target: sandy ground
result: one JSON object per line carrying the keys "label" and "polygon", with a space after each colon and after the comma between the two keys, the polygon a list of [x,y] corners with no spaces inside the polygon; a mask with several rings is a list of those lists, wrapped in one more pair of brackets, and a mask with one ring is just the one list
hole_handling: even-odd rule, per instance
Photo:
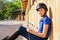
{"label": "sandy ground", "polygon": [[[17,24],[13,25],[0,25],[0,40],[1,40],[8,35],[11,36],[16,30],[20,25],[15,25]],[[15,40],[28,40],[24,38],[25,37],[20,36]]]}

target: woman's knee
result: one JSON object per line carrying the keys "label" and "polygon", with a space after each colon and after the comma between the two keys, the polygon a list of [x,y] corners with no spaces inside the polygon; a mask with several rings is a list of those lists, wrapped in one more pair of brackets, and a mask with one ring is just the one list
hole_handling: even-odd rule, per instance
{"label": "woman's knee", "polygon": [[25,30],[27,29],[22,26],[21,25],[18,29],[20,31]]}

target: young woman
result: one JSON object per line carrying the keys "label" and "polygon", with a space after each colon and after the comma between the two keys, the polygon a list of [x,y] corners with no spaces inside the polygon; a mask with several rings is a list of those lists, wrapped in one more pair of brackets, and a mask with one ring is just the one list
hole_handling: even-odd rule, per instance
{"label": "young woman", "polygon": [[21,26],[20,27],[12,36],[5,40],[14,40],[20,35],[21,35],[28,39],[29,40],[48,40],[49,34],[50,36],[51,26],[51,21],[49,17],[47,15],[47,10],[48,12],[47,6],[43,3],[39,3],[36,7],[37,12],[39,13],[40,17],[42,17],[39,22],[39,30],[40,31],[36,32],[28,28],[23,28],[25,27]]}

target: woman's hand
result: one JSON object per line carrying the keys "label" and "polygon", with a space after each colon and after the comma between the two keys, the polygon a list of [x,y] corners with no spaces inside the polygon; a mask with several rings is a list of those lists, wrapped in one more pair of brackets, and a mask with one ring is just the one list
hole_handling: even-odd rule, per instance
{"label": "woman's hand", "polygon": [[28,28],[25,28],[27,29],[27,32],[31,33],[29,32],[34,31]]}
{"label": "woman's hand", "polygon": [[29,26],[28,24],[26,30],[27,28],[27,32],[31,33],[29,32],[34,31],[30,29]]}
{"label": "woman's hand", "polygon": [[27,28],[27,33],[29,30],[29,25],[27,25],[26,30]]}
{"label": "woman's hand", "polygon": [[29,28],[27,28],[27,32],[29,32]]}

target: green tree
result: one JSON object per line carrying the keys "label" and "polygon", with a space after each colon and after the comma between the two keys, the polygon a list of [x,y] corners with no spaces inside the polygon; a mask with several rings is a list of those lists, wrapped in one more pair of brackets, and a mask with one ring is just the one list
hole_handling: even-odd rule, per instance
{"label": "green tree", "polygon": [[20,0],[13,0],[14,5],[15,4],[20,8],[21,8],[21,4]]}
{"label": "green tree", "polygon": [[21,9],[19,0],[14,0],[13,2],[9,1],[3,1],[2,3],[2,7],[1,5],[2,9],[1,11],[0,9],[0,20],[9,19],[10,18],[11,19],[13,15],[12,15],[14,10]]}

